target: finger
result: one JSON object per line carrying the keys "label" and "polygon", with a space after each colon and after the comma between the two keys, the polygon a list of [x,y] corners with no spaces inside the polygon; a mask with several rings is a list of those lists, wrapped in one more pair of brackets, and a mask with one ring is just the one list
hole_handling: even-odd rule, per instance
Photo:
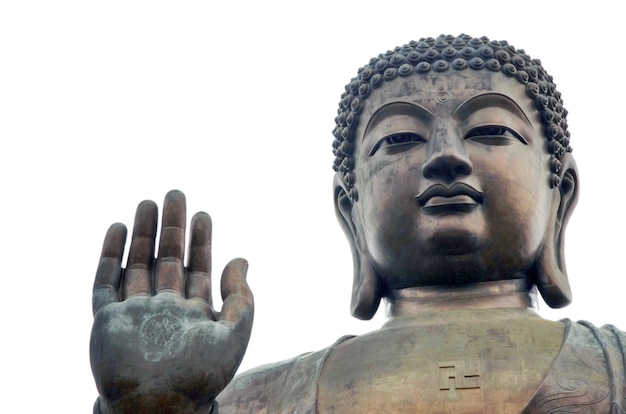
{"label": "finger", "polygon": [[116,223],[111,226],[106,233],[98,266],[94,283],[92,302],[92,310],[94,315],[101,309],[111,303],[119,301],[119,290],[122,271],[121,264],[127,233],[126,227],[120,223]]}
{"label": "finger", "polygon": [[252,325],[254,310],[254,302],[252,293],[246,281],[246,276],[248,264],[245,259],[238,258],[231,261],[226,267],[222,275],[221,288],[223,303],[222,311],[220,313],[220,321],[229,325],[242,335],[248,337],[250,333]]}
{"label": "finger", "polygon": [[202,299],[212,306],[211,287],[211,246],[212,224],[210,216],[206,213],[200,212],[194,215],[191,222],[191,234],[188,252],[188,264],[189,272],[186,283],[186,297],[191,299],[194,298]]}
{"label": "finger", "polygon": [[152,201],[147,200],[139,204],[136,211],[134,226],[127,264],[124,274],[123,282],[122,299],[135,296],[146,296],[152,294],[151,285],[150,267],[154,257],[154,253],[158,215],[158,209],[156,204]]}
{"label": "finger", "polygon": [[185,236],[186,212],[185,195],[176,189],[168,193],[165,198],[163,210],[161,234],[159,244],[159,251],[157,261],[155,280],[156,293],[164,291],[172,291],[183,295],[183,290],[184,270],[183,265]]}

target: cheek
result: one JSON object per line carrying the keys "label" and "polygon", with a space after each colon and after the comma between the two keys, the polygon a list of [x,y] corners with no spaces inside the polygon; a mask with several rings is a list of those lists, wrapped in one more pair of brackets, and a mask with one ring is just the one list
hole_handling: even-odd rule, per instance
{"label": "cheek", "polygon": [[[415,198],[417,194],[417,187],[415,175],[411,172],[407,161],[399,160],[396,162],[387,164],[378,168],[374,166],[364,173],[357,174],[357,186],[359,194],[359,211],[360,221],[363,228],[362,234],[369,250],[375,260],[385,258],[391,253],[396,254],[406,246],[411,238],[415,225],[417,206]],[[366,174],[375,170],[376,174]]]}
{"label": "cheek", "polygon": [[512,250],[512,254],[532,255],[540,247],[547,229],[551,204],[551,191],[547,184],[547,168],[543,165],[540,171],[527,165],[525,171],[511,169],[492,176],[484,182],[485,193],[489,195],[485,200],[486,213],[489,217],[487,221],[489,225],[489,234],[493,237],[499,239],[502,245],[515,246]]}
{"label": "cheek", "polygon": [[542,242],[550,212],[552,191],[548,185],[549,175],[549,156],[542,146],[543,142],[538,140],[528,145],[522,145],[495,147],[484,153],[478,151],[483,147],[471,147],[476,150],[472,155],[473,173],[480,177],[481,184],[485,193],[485,204],[490,237],[506,238],[505,242],[510,243],[527,252]]}
{"label": "cheek", "polygon": [[374,220],[382,216],[392,216],[396,214],[404,214],[406,209],[414,209],[416,205],[415,197],[418,193],[418,173],[408,157],[396,159],[392,162],[369,162],[367,168],[357,169],[356,182],[359,193],[359,198],[363,201],[365,217]]}

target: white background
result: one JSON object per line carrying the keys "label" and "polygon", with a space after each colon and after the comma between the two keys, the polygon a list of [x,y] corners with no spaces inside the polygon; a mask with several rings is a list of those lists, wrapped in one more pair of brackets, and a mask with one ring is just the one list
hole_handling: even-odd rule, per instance
{"label": "white background", "polygon": [[569,273],[575,296],[574,305],[555,313],[542,308],[548,318],[588,319],[599,325],[608,322],[626,328],[623,306],[623,238],[626,231],[623,195],[625,66],[621,11],[610,1],[580,2],[534,1],[512,2],[367,1],[303,2],[28,1],[4,1],[0,6],[0,118],[2,194],[0,200],[1,237],[0,361],[2,382],[0,412],[89,412],[97,394],[90,372],[88,350],[91,321],[90,292],[103,235],[112,221],[132,223],[136,204],[147,197],[159,202],[172,187],[185,191],[190,211],[207,210],[214,221],[214,268],[218,270],[232,257],[243,256],[250,261],[249,281],[256,295],[257,310],[252,339],[242,369],[326,347],[343,334],[356,334],[378,328],[384,319],[381,311],[372,322],[353,321],[348,312],[352,274],[349,248],[335,220],[332,206],[331,129],[342,88],[372,56],[419,37],[465,33],[505,40],[542,61],[563,93],[569,116],[572,143],[581,174],[582,197],[569,227],[566,248]]}

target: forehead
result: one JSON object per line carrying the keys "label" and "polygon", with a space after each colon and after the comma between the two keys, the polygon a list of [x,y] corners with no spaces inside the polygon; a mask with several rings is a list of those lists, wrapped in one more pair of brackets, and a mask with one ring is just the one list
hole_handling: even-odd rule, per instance
{"label": "forehead", "polygon": [[517,111],[533,125],[540,129],[540,119],[532,101],[526,94],[523,86],[515,80],[497,72],[464,70],[404,77],[385,82],[368,97],[364,102],[357,129],[357,137],[362,138],[366,128],[374,116],[378,120],[382,117],[393,114],[394,110],[387,110],[392,103],[406,103],[416,107],[434,118],[445,117],[484,107],[485,101],[494,106],[506,106],[511,110]]}

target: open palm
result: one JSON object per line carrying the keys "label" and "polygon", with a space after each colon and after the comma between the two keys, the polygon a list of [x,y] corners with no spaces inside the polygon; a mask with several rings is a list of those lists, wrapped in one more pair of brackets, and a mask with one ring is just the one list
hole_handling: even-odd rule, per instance
{"label": "open palm", "polygon": [[243,357],[249,340],[253,317],[253,298],[245,280],[247,265],[244,259],[234,259],[226,267],[222,275],[221,288],[224,304],[221,312],[216,312],[212,306],[211,283],[211,221],[207,213],[198,213],[192,218],[187,267],[184,262],[186,208],[184,194],[173,190],[165,198],[158,255],[154,257],[158,213],[155,202],[145,201],[138,206],[126,269],[121,267],[127,228],[121,224],[112,225],[106,235],[94,286],[93,303],[94,319],[90,351],[92,369],[100,395],[96,407],[101,413],[116,412],[146,413],[151,412],[201,412],[209,410],[214,399],[233,377]]}

